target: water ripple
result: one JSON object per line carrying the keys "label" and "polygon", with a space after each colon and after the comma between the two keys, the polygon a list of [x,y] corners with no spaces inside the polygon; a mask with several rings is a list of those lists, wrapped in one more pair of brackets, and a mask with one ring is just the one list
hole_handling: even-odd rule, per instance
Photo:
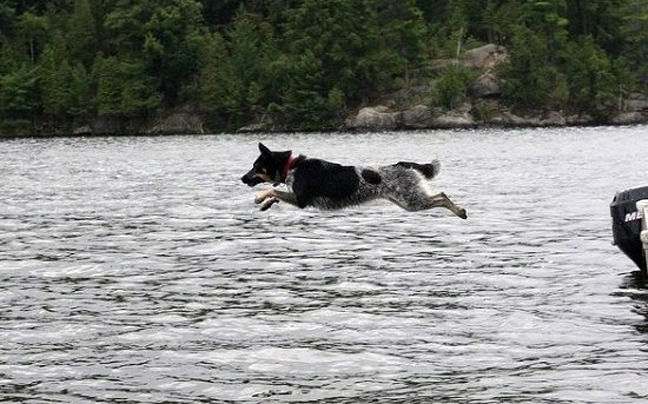
{"label": "water ripple", "polygon": [[470,219],[463,222],[440,210],[413,215],[384,202],[339,212],[303,211],[281,204],[261,213],[252,202],[253,192],[237,181],[255,157],[257,137],[235,136],[14,140],[0,141],[0,193],[0,401],[31,403],[193,403],[200,402],[389,403],[641,403],[648,397],[644,378],[648,368],[648,292],[629,261],[611,246],[607,206],[615,191],[638,185],[628,173],[647,173],[642,152],[648,148],[644,127],[615,128],[261,136],[267,144],[337,161],[368,165],[439,158],[444,166],[435,186],[466,206]]}

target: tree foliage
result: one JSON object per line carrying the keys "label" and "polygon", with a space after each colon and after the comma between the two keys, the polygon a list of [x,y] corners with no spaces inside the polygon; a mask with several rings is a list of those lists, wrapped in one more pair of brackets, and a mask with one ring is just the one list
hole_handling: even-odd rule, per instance
{"label": "tree foliage", "polygon": [[[495,43],[506,46],[510,54],[510,63],[499,72],[505,83],[504,100],[518,108],[559,108],[595,114],[616,104],[618,98],[632,91],[648,92],[648,4],[643,0],[266,0],[152,0],[144,2],[133,0],[4,0],[0,6],[0,120],[22,122],[43,119],[66,121],[89,119],[94,116],[139,117],[189,104],[232,127],[266,117],[301,128],[321,128],[343,117],[343,112],[409,84],[412,75],[418,74],[440,59],[456,59],[468,46]],[[466,95],[470,74],[462,69],[452,68],[426,78],[437,81],[439,92],[434,104],[449,106],[457,95]]]}

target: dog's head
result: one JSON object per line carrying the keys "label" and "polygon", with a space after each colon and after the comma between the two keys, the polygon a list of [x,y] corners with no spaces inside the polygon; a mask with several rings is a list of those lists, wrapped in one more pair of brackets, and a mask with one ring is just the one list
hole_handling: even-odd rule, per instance
{"label": "dog's head", "polygon": [[283,171],[286,164],[291,155],[291,151],[277,152],[273,152],[261,143],[259,143],[259,149],[261,153],[254,163],[252,169],[241,178],[242,182],[252,187],[264,182],[277,185],[282,181]]}

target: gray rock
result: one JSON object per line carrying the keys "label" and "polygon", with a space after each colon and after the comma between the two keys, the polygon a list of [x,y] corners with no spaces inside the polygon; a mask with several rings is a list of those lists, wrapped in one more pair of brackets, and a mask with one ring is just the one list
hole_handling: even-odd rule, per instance
{"label": "gray rock", "polygon": [[552,111],[547,114],[547,116],[540,120],[540,126],[564,126],[567,124],[567,120],[561,111]]}
{"label": "gray rock", "polygon": [[648,109],[648,98],[642,94],[638,93],[633,93],[629,95],[628,100],[625,100],[624,106],[626,111],[631,112],[640,112]]}
{"label": "gray rock", "polygon": [[94,132],[93,131],[90,125],[84,125],[82,126],[74,127],[72,131],[73,135],[82,136],[90,135]]}
{"label": "gray rock", "polygon": [[197,115],[186,112],[178,112],[160,119],[154,120],[149,128],[145,132],[148,134],[201,134],[205,133],[202,119]]}
{"label": "gray rock", "polygon": [[508,111],[504,111],[489,120],[489,123],[492,124],[506,126],[525,126],[530,125],[527,119],[514,114]]}
{"label": "gray rock", "polygon": [[242,133],[255,133],[266,132],[271,131],[271,128],[265,123],[259,122],[257,123],[253,123],[242,127],[237,130],[237,132]]}
{"label": "gray rock", "polygon": [[648,116],[646,116],[640,112],[628,112],[624,113],[621,113],[612,118],[611,123],[615,124],[624,125],[637,124],[644,123],[648,122]]}
{"label": "gray rock", "polygon": [[486,72],[478,77],[472,84],[470,88],[471,94],[476,97],[486,97],[499,96],[502,92],[500,84],[500,80],[491,72]]}
{"label": "gray rock", "polygon": [[449,111],[439,116],[434,119],[433,126],[439,128],[446,128],[451,129],[472,127],[476,124],[473,118],[470,114],[456,111]]}
{"label": "gray rock", "polygon": [[429,107],[422,105],[417,105],[410,109],[406,110],[402,112],[402,124],[405,128],[412,129],[420,129],[432,127],[434,123],[434,119],[432,111]]}
{"label": "gray rock", "polygon": [[505,47],[492,44],[488,44],[481,47],[472,49],[467,51],[464,56],[464,63],[466,67],[489,70],[504,62],[508,61],[509,58],[508,53]]}
{"label": "gray rock", "polygon": [[570,115],[566,117],[566,123],[569,125],[589,125],[594,123],[594,118],[591,116],[587,114],[582,114],[578,115]]}
{"label": "gray rock", "polygon": [[388,112],[388,108],[384,106],[377,106],[375,107],[366,107],[361,109],[355,118],[351,118],[346,122],[347,128],[359,130],[375,130],[379,131],[384,130],[391,130],[396,129],[401,118],[401,112]]}
{"label": "gray rock", "polygon": [[463,98],[464,97],[458,97],[457,99],[453,101],[453,106],[452,111],[461,114],[469,114],[472,110],[473,106],[471,100]]}
{"label": "gray rock", "polygon": [[121,134],[126,132],[126,123],[123,118],[111,117],[95,117],[90,123],[91,133],[100,135],[107,134]]}

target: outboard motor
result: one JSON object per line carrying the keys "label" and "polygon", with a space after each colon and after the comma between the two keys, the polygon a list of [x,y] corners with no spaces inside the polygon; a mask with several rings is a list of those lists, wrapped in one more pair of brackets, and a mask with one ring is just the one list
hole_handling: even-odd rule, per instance
{"label": "outboard motor", "polygon": [[645,274],[647,270],[642,243],[640,238],[640,234],[642,229],[642,212],[636,209],[636,202],[643,199],[648,199],[648,186],[644,186],[623,191],[616,194],[610,206],[610,211],[612,218],[612,228],[614,244],[636,264],[641,270]]}

